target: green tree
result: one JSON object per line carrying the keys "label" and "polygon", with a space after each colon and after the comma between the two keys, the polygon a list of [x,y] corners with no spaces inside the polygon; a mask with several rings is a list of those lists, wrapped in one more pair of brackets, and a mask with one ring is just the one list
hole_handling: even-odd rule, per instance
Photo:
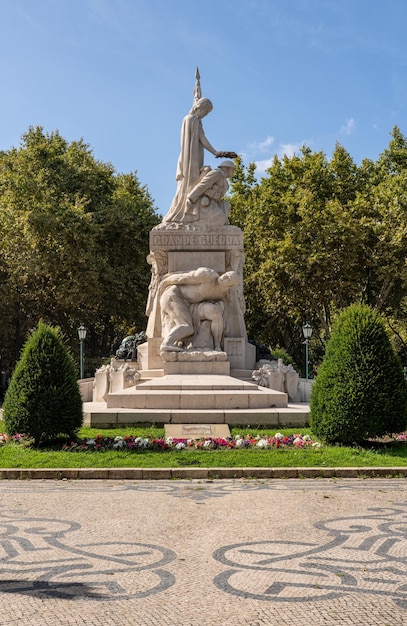
{"label": "green tree", "polygon": [[4,322],[0,338],[4,351],[12,361],[18,355],[22,338],[41,318],[61,327],[73,346],[77,344],[76,329],[82,321],[89,329],[87,342],[92,354],[110,354],[116,338],[130,326],[145,328],[144,310],[150,269],[146,261],[149,231],[159,220],[147,189],[140,185],[136,173],[117,174],[111,165],[95,159],[91,150],[82,140],[69,143],[57,132],[46,133],[38,126],[23,135],[21,147],[0,153],[0,294],[0,313]]}
{"label": "green tree", "polygon": [[82,424],[82,403],[76,376],[76,367],[72,357],[65,345],[59,330],[40,322],[37,328],[28,338],[6,393],[3,407],[6,430],[9,434],[24,433],[33,437],[36,443],[63,434],[73,437]]}
{"label": "green tree", "polygon": [[301,327],[305,321],[311,322],[314,330],[310,348],[322,355],[331,330],[332,320],[338,311],[355,302],[365,302],[379,310],[391,320],[405,320],[407,288],[406,260],[407,238],[407,141],[395,126],[389,146],[376,162],[365,160],[358,167],[342,146],[337,144],[330,160],[321,152],[313,153],[307,146],[292,157],[275,158],[263,178],[259,182],[254,179],[254,165],[245,168],[238,160],[231,196],[232,208],[230,220],[244,230],[246,256],[245,291],[247,302],[247,324],[249,335],[261,343],[285,348],[298,363],[304,360]]}
{"label": "green tree", "polygon": [[394,126],[391,135],[391,139],[388,146],[380,156],[377,165],[377,169],[379,172],[391,175],[396,175],[405,172],[407,169],[407,138],[402,134],[400,129],[398,126]]}
{"label": "green tree", "polygon": [[275,158],[265,177],[256,185],[251,185],[244,195],[238,187],[233,187],[231,221],[243,228],[245,237],[246,261],[246,292],[248,303],[248,332],[261,342],[284,347],[299,361],[298,347],[303,321],[311,318],[314,328],[320,328],[325,335],[329,333],[332,315],[337,306],[346,306],[357,296],[360,282],[360,258],[363,254],[363,233],[358,220],[353,214],[350,204],[362,182],[358,179],[356,166],[343,148],[337,146],[330,163],[322,153],[313,153],[305,146],[298,156]]}
{"label": "green tree", "polygon": [[313,432],[328,442],[350,444],[367,438],[403,431],[407,423],[407,387],[400,360],[393,347],[384,321],[378,313],[366,305],[352,305],[342,312],[333,328],[325,356],[312,389],[310,423]]}

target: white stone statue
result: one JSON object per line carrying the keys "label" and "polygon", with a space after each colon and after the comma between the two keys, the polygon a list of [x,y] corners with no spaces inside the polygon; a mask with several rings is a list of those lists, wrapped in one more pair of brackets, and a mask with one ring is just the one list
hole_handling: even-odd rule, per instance
{"label": "white stone statue", "polygon": [[227,305],[227,293],[239,284],[239,278],[235,272],[230,271],[220,275],[211,268],[199,268],[190,272],[174,273],[169,275],[162,280],[159,288],[163,339],[161,346],[161,351],[181,351],[192,348],[211,349],[222,351],[221,343],[225,326],[224,315]]}
{"label": "white stone statue", "polygon": [[93,387],[93,402],[99,402],[106,401],[107,395],[111,392],[118,392],[133,386],[140,380],[140,373],[128,362],[123,362],[112,358],[109,365],[104,365],[96,371]]}
{"label": "white stone statue", "polygon": [[162,276],[168,272],[168,254],[160,249],[155,251],[151,251],[146,260],[151,266],[151,277],[148,297],[146,305],[146,315],[149,316],[153,309],[159,286]]}
{"label": "white stone statue", "polygon": [[270,388],[277,391],[282,391],[287,393],[290,400],[295,402],[300,400],[299,375],[291,365],[284,365],[282,360],[279,358],[277,362],[267,361],[263,360],[259,362],[260,368],[252,372],[252,378],[258,385]]}
{"label": "white stone statue", "polygon": [[229,185],[227,179],[232,177],[235,169],[235,164],[231,161],[223,161],[217,169],[208,169],[203,175],[198,183],[189,193],[186,201],[187,215],[192,217],[200,223],[204,223],[212,228],[225,225],[227,222],[231,206],[230,203],[221,199],[226,195]]}
{"label": "white stone statue", "polygon": [[101,402],[105,401],[110,387],[110,373],[112,369],[110,365],[104,365],[96,370],[93,385],[93,393],[92,398],[94,402]]}
{"label": "white stone statue", "polygon": [[203,133],[202,119],[212,110],[213,106],[210,100],[202,97],[199,81],[199,73],[197,69],[193,106],[189,113],[183,120],[181,132],[181,149],[178,161],[176,174],[177,186],[177,191],[168,214],[163,218],[163,223],[173,222],[184,223],[194,222],[199,219],[199,214],[193,204],[187,204],[187,197],[200,181],[202,175],[208,168],[203,171],[204,163],[204,153],[205,149],[217,157],[233,158],[238,155],[232,152],[217,152]]}

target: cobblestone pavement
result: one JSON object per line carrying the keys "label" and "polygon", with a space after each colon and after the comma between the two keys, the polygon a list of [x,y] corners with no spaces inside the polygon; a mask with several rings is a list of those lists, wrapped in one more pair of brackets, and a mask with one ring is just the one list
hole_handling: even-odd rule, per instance
{"label": "cobblestone pavement", "polygon": [[407,481],[399,479],[340,479],[140,481],[125,480],[29,481],[0,481],[0,559],[1,625],[36,626],[116,626],[139,625],[153,626],[330,625],[390,626],[407,625]]}

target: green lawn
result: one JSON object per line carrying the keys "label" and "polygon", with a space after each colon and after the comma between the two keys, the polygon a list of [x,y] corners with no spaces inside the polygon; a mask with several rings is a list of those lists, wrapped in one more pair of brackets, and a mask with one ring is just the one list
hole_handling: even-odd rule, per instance
{"label": "green lawn", "polygon": [[[74,452],[61,451],[61,446],[33,448],[20,444],[8,443],[0,448],[0,468],[24,468],[137,467],[144,468],[153,467],[166,468],[187,467],[328,467],[407,466],[407,443],[391,442],[381,448],[368,447],[364,448],[356,447],[327,446],[300,448],[258,449],[195,450],[191,449],[163,451],[142,450],[130,451],[125,450],[93,452],[88,451]],[[135,435],[147,438],[164,437],[164,429],[152,427],[148,428],[133,427],[124,429],[104,430],[81,428],[80,437],[92,438],[101,433],[105,436],[128,435]],[[249,432],[253,435],[274,435],[277,430],[231,429],[232,436],[245,435]],[[283,429],[283,434],[289,435],[298,432],[291,429]],[[311,434],[309,429],[301,429],[302,435]],[[3,426],[0,421],[0,432],[4,432]]]}

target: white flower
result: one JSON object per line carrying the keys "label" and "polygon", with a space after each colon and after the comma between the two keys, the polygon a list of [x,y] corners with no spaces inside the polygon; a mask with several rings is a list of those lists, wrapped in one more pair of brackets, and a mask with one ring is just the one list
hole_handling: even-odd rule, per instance
{"label": "white flower", "polygon": [[185,443],[181,442],[180,442],[176,444],[175,448],[178,450],[183,450],[181,449],[185,448]]}
{"label": "white flower", "polygon": [[167,437],[166,439],[166,443],[169,445],[171,445],[173,440],[173,438],[171,437]]}
{"label": "white flower", "polygon": [[261,439],[257,442],[256,447],[262,448],[266,448],[268,447],[268,443],[266,439]]}
{"label": "white flower", "polygon": [[114,440],[115,442],[122,441],[124,438],[120,436],[116,436]]}
{"label": "white flower", "polygon": [[274,437],[276,439],[282,440],[284,437],[284,435],[278,432],[278,433],[275,434]]}
{"label": "white flower", "polygon": [[87,445],[90,446],[94,446],[96,443],[95,439],[88,439],[87,441]]}
{"label": "white flower", "polygon": [[124,438],[120,438],[113,444],[113,448],[117,449],[124,448],[122,447],[126,444],[125,443],[123,439]]}
{"label": "white flower", "polygon": [[239,448],[244,446],[244,441],[242,437],[237,437],[235,442],[236,448]]}
{"label": "white flower", "polygon": [[306,435],[303,436],[303,441],[309,441],[311,440],[311,436],[306,434]]}
{"label": "white flower", "polygon": [[314,442],[312,445],[312,447],[319,448],[321,447],[321,444],[318,442]]}
{"label": "white flower", "polygon": [[295,444],[299,444],[303,442],[302,438],[300,437],[296,437],[293,442],[294,446]]}
{"label": "white flower", "polygon": [[212,442],[210,441],[212,440],[207,439],[209,440],[205,440],[203,446],[205,448],[206,448],[210,447]]}

